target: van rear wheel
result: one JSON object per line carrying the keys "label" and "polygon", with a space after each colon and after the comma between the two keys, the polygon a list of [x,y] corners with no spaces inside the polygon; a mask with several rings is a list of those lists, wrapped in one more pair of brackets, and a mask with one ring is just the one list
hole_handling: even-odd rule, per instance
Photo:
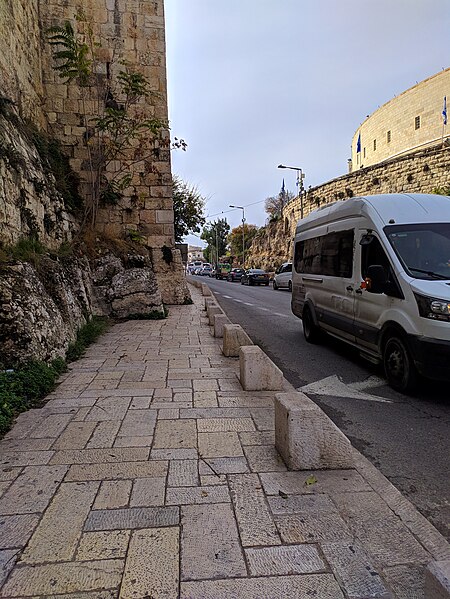
{"label": "van rear wheel", "polygon": [[302,319],[304,336],[305,340],[309,343],[318,343],[320,336],[320,330],[314,322],[312,314],[310,309],[307,305],[303,310]]}
{"label": "van rear wheel", "polygon": [[387,340],[384,347],[383,356],[383,361],[385,373],[390,386],[397,391],[404,393],[409,393],[415,390],[418,383],[418,373],[406,344],[404,340],[399,335],[391,335]]}

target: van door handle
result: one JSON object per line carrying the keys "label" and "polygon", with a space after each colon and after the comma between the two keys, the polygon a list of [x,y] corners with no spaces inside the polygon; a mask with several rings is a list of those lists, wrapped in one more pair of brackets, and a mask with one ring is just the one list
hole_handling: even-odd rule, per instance
{"label": "van door handle", "polygon": [[353,291],[353,287],[350,285],[346,287],[346,290],[349,291]]}
{"label": "van door handle", "polygon": [[355,290],[355,293],[361,295],[362,295],[362,290],[363,289],[359,288]]}

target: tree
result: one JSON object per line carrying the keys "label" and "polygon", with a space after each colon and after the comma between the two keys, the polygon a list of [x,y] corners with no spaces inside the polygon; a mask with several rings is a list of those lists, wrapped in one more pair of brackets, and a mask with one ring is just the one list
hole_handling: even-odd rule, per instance
{"label": "tree", "polygon": [[190,233],[199,233],[205,222],[204,210],[205,204],[205,199],[195,186],[191,186],[175,176],[173,179],[173,200],[174,220],[175,242],[181,242],[184,236]]}
{"label": "tree", "polygon": [[219,219],[215,222],[209,223],[204,227],[200,238],[207,242],[207,246],[203,253],[209,262],[218,262],[220,257],[226,253],[227,249],[227,243],[228,235],[230,231],[230,227],[225,218],[223,219]]}
{"label": "tree", "polygon": [[269,215],[271,219],[276,220],[281,217],[283,209],[287,202],[293,199],[295,196],[292,192],[288,191],[284,191],[283,188],[277,196],[273,196],[266,198],[265,203],[265,212]]}
{"label": "tree", "polygon": [[[242,225],[241,225],[232,229],[228,237],[228,243],[230,244],[231,254],[239,260],[242,264],[243,235]],[[258,231],[258,226],[251,224],[244,224],[244,232],[245,252],[247,253],[251,246],[254,238]]]}

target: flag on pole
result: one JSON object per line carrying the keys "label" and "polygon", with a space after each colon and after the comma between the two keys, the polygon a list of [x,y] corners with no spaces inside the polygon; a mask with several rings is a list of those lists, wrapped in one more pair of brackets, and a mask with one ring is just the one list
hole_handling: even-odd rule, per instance
{"label": "flag on pole", "polygon": [[361,151],[361,137],[360,133],[359,133],[357,141],[356,150],[357,153],[360,153]]}
{"label": "flag on pole", "polygon": [[443,124],[446,125],[447,125],[447,109],[446,100],[446,96],[444,96],[443,111],[442,109]]}

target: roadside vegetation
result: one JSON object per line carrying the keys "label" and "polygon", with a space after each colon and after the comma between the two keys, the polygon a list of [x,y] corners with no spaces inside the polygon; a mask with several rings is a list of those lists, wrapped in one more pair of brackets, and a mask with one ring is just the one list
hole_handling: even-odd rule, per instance
{"label": "roadside vegetation", "polygon": [[20,413],[30,408],[39,406],[42,401],[56,386],[58,377],[67,370],[67,364],[80,358],[87,347],[97,339],[108,327],[107,319],[95,317],[78,330],[76,341],[69,346],[65,359],[58,358],[49,363],[34,361],[14,369],[6,369],[0,364],[0,436],[4,435],[10,428],[15,417]]}

